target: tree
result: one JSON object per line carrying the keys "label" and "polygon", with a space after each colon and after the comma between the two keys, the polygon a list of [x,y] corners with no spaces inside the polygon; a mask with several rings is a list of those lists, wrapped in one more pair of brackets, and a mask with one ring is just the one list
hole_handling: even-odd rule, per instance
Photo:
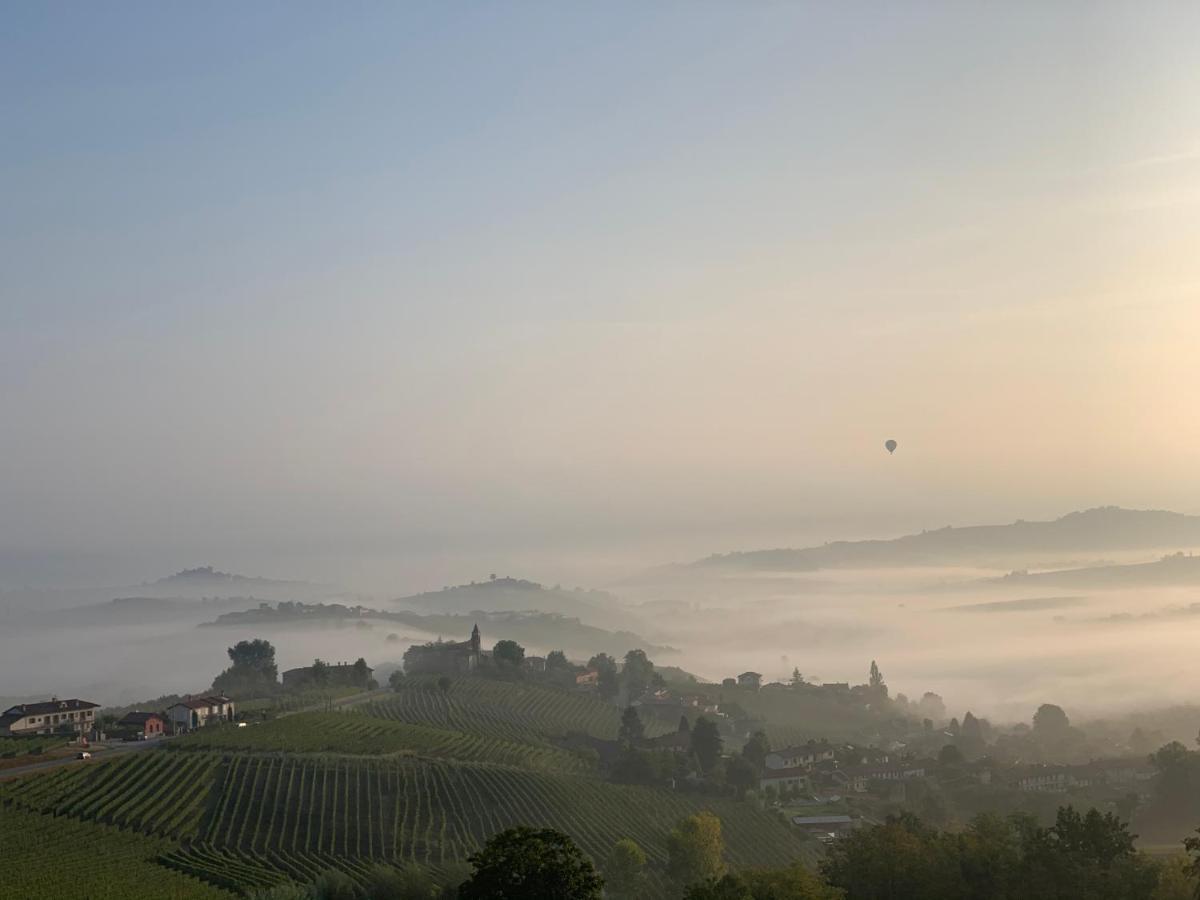
{"label": "tree", "polygon": [[714,766],[721,756],[723,742],[716,724],[702,715],[696,721],[691,734],[691,750],[696,756],[702,771],[707,772]]}
{"label": "tree", "polygon": [[358,900],[358,891],[355,882],[342,871],[331,869],[322,873],[313,885],[312,891],[314,900]]}
{"label": "tree", "polygon": [[648,658],[644,650],[634,649],[626,653],[621,674],[626,690],[628,699],[631,702],[641,698],[649,689],[654,671],[654,665]]}
{"label": "tree", "polygon": [[938,764],[941,766],[955,766],[964,763],[964,757],[959,747],[954,744],[945,744],[938,753]]}
{"label": "tree", "polygon": [[684,895],[684,900],[843,900],[843,893],[823,884],[819,878],[797,862],[784,869],[752,869],[714,879],[691,886]]}
{"label": "tree", "polygon": [[364,658],[360,657],[355,662],[352,667],[351,676],[351,683],[357,687],[366,688],[370,679],[370,670]]}
{"label": "tree", "polygon": [[213,690],[243,699],[274,690],[277,686],[278,670],[275,661],[275,648],[265,639],[242,640],[228,649],[227,654],[233,665],[221,672],[213,681]]}
{"label": "tree", "polygon": [[742,750],[742,757],[754,767],[756,772],[761,772],[765,764],[766,757],[771,750],[769,740],[764,730],[757,730],[748,739]]}
{"label": "tree", "polygon": [[536,829],[520,825],[494,835],[481,850],[468,858],[474,869],[469,879],[458,888],[459,900],[600,900],[603,882],[590,861],[566,834],[550,829]]}
{"label": "tree", "polygon": [[615,842],[604,867],[605,895],[616,900],[634,900],[642,896],[645,879],[646,855],[636,843],[630,839],[623,839]]}
{"label": "tree", "polygon": [[514,640],[498,640],[493,649],[493,660],[499,666],[505,666],[513,668],[521,667],[525,653],[525,649]]}
{"label": "tree", "polygon": [[739,756],[727,761],[725,768],[725,780],[730,786],[743,793],[757,786],[759,779],[759,770],[743,756]]}
{"label": "tree", "polygon": [[1059,739],[1066,734],[1070,725],[1069,719],[1062,708],[1054,704],[1042,704],[1035,713],[1033,717],[1033,730],[1035,736],[1053,739]]}
{"label": "tree", "polygon": [[981,756],[986,752],[986,742],[981,721],[968,711],[962,720],[961,729],[958,745],[964,758],[971,759]]}
{"label": "tree", "polygon": [[872,694],[879,700],[885,700],[888,696],[888,688],[876,661],[872,660],[870,667],[869,678],[868,684]]}
{"label": "tree", "polygon": [[319,658],[315,658],[310,670],[313,683],[320,686],[326,685],[330,678],[330,666]]}
{"label": "tree", "polygon": [[791,686],[797,686],[805,684],[804,679],[798,667],[794,667],[790,680]]}
{"label": "tree", "polygon": [[553,650],[548,653],[546,659],[546,668],[548,672],[552,672],[556,670],[569,670],[571,666],[563,650]]}
{"label": "tree", "polygon": [[710,879],[720,878],[725,873],[724,846],[720,821],[712,812],[704,811],[683,819],[668,837],[668,874],[680,887]]}
{"label": "tree", "polygon": [[627,706],[622,715],[618,737],[621,744],[629,749],[639,746],[644,738],[644,726],[636,709],[632,706]]}
{"label": "tree", "polygon": [[683,900],[756,900],[745,880],[740,875],[730,873],[718,878],[712,878],[689,886],[683,896]]}
{"label": "tree", "polygon": [[389,686],[394,690],[399,691],[403,687],[405,679],[404,673],[401,669],[397,668],[390,673],[388,681]]}
{"label": "tree", "polygon": [[601,653],[592,657],[587,664],[588,668],[596,670],[598,674],[598,680],[597,687],[599,695],[602,699],[611,700],[619,693],[619,677],[617,664],[615,659],[605,653]]}
{"label": "tree", "polygon": [[936,722],[944,721],[946,717],[946,708],[943,699],[937,694],[933,692],[925,692],[917,706],[922,715]]}
{"label": "tree", "polygon": [[275,659],[275,649],[271,643],[265,639],[242,640],[227,650],[227,654],[235,667],[256,671],[266,680],[275,681],[278,675]]}
{"label": "tree", "polygon": [[400,868],[379,864],[373,865],[367,874],[365,889],[366,896],[373,900],[432,900],[440,896],[440,892],[427,870],[413,863],[409,863]]}

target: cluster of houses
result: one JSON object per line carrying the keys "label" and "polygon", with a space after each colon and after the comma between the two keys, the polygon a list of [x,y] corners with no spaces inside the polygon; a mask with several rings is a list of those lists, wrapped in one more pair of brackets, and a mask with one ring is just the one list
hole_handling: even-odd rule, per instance
{"label": "cluster of houses", "polygon": [[1066,792],[1075,788],[1106,786],[1126,788],[1131,792],[1148,796],[1151,783],[1157,775],[1156,769],[1145,759],[1140,757],[1095,760],[1084,764],[1072,765],[1045,765],[1021,767],[1014,770],[1009,780],[1016,789],[1025,792],[1054,793]]}
{"label": "cluster of houses", "polygon": [[[493,665],[493,651],[483,649],[480,631],[476,623],[468,640],[456,642],[439,641],[431,643],[412,645],[404,654],[404,672],[409,675],[426,675],[433,674],[451,676],[467,675]],[[593,668],[585,668],[576,671],[574,678],[575,685],[579,690],[588,691],[598,689],[599,671]],[[523,657],[522,669],[536,675],[545,674],[547,670],[546,657],[532,655]],[[284,673],[285,687],[288,673]]]}
{"label": "cluster of houses", "polygon": [[761,790],[771,789],[778,793],[812,793],[816,791],[835,791],[847,793],[866,793],[874,782],[902,782],[909,779],[926,777],[926,763],[918,761],[892,761],[887,753],[872,748],[836,747],[826,741],[810,741],[804,744],[775,750],[767,755],[759,784]]}
{"label": "cluster of houses", "polygon": [[[47,701],[18,704],[0,713],[0,735],[7,736],[69,735],[78,740],[101,738],[96,717],[97,703],[76,699],[51,698]],[[186,697],[170,705],[163,712],[132,711],[116,722],[115,729],[118,734],[145,739],[186,732],[220,721],[233,721],[235,717],[235,704],[229,697],[218,694]]]}

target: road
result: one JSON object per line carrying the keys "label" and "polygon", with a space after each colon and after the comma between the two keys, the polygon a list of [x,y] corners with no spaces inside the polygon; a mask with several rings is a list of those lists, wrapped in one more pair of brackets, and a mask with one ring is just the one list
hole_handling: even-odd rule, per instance
{"label": "road", "polygon": [[94,764],[128,753],[145,751],[162,745],[165,738],[145,741],[112,743],[101,749],[94,747],[88,749],[94,754],[92,760],[77,760],[74,754],[58,758],[0,770],[0,781],[36,772],[58,768],[68,765],[85,765]]}

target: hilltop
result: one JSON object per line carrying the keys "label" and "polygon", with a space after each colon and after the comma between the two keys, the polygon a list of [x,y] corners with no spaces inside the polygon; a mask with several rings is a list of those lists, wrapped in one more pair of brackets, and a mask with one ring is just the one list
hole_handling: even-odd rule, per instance
{"label": "hilltop", "polygon": [[1067,553],[1149,549],[1171,549],[1200,547],[1200,517],[1162,510],[1132,510],[1109,506],[1074,512],[1051,521],[1018,521],[1003,525],[947,526],[940,529],[888,539],[831,542],[821,546],[798,549],[775,549],[717,554],[691,564],[695,567],[717,566],[804,571],[824,569],[957,564],[987,564],[1019,554]]}
{"label": "hilltop", "polygon": [[1153,562],[1122,565],[1108,565],[1030,573],[1023,571],[1013,572],[996,579],[989,579],[987,583],[1024,586],[1029,585],[1095,589],[1114,588],[1185,586],[1200,584],[1200,557],[1178,552]]}
{"label": "hilltop", "polygon": [[485,612],[536,611],[575,618],[592,625],[610,629],[636,629],[641,624],[616,596],[604,591],[579,588],[547,587],[535,581],[491,575],[488,580],[453,586],[397,599],[394,603],[425,612],[444,614],[469,614]]}

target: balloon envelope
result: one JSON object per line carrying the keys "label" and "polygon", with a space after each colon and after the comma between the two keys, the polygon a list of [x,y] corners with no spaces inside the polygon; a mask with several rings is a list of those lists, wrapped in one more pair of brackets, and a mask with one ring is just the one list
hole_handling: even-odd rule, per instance
{"label": "balloon envelope", "polygon": [[894,452],[897,447],[897,441],[890,439],[885,442],[885,447],[890,454]]}

